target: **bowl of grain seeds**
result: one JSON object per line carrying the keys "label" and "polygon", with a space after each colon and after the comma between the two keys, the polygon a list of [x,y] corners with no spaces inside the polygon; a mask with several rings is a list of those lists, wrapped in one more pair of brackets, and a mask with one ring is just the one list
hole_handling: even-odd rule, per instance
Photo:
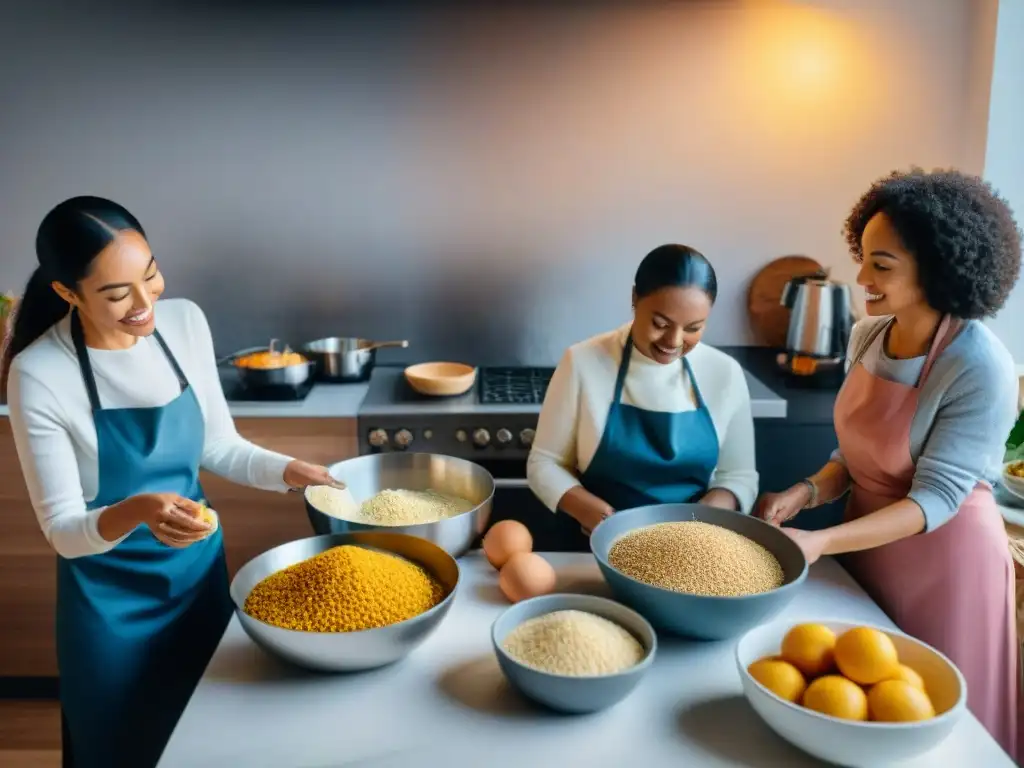
{"label": "bowl of grain seeds", "polygon": [[466,553],[486,529],[491,513],[495,479],[480,465],[463,459],[432,453],[395,453],[370,454],[329,466],[331,476],[348,486],[343,489],[324,486],[311,486],[304,491],[305,505],[314,532],[319,535],[377,530],[409,534],[434,543],[456,558]]}
{"label": "bowl of grain seeds", "polygon": [[530,699],[556,711],[571,714],[585,714],[605,709],[621,701],[635,689],[652,664],[657,650],[656,634],[650,623],[637,612],[617,602],[597,596],[577,594],[553,594],[522,601],[505,610],[492,625],[492,641],[500,668],[511,686]]}
{"label": "bowl of grain seeds", "polygon": [[245,564],[233,578],[229,591],[245,634],[268,653],[303,668],[324,672],[352,672],[376,668],[399,661],[417,648],[435,631],[450,611],[461,573],[454,558],[435,544],[418,537],[393,532],[371,531],[318,536],[293,541],[268,550]]}
{"label": "bowl of grain seeds", "polygon": [[663,504],[617,512],[597,526],[590,537],[591,549],[614,597],[642,614],[660,631],[694,639],[721,640],[734,638],[777,615],[792,599],[807,576],[808,565],[800,548],[781,530],[749,515],[698,504]]}

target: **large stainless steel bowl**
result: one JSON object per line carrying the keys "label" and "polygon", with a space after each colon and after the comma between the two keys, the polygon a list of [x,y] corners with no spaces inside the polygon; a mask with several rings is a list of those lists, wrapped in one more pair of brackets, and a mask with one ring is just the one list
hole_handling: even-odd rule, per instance
{"label": "large stainless steel bowl", "polygon": [[432,523],[402,526],[385,526],[346,521],[323,513],[310,503],[308,493],[304,495],[307,512],[314,532],[320,534],[381,530],[410,534],[434,543],[456,558],[466,553],[486,529],[491,513],[494,490],[494,479],[486,469],[470,461],[440,454],[408,452],[374,454],[348,460],[332,465],[329,469],[332,475],[347,485],[355,502],[361,504],[383,490],[396,489],[417,491],[432,490],[453,495],[471,501],[476,506],[463,514]]}
{"label": "large stainless steel bowl", "polygon": [[[460,575],[457,562],[441,548],[423,539],[398,533],[378,532],[355,533],[319,536],[295,541],[274,548],[256,557],[241,568],[232,580],[230,591],[240,623],[251,639],[269,653],[301,667],[322,672],[350,672],[377,668],[394,662],[406,656],[425,640],[440,624],[452,606]],[[440,581],[447,593],[441,603],[423,614],[393,625],[351,632],[321,633],[292,630],[276,627],[253,618],[244,612],[245,601],[252,589],[267,576],[337,546],[346,544],[366,547],[397,555],[421,566]]]}

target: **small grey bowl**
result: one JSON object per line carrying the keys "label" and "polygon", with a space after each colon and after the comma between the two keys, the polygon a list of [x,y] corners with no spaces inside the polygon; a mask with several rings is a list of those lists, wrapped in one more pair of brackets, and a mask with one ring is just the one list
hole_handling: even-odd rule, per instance
{"label": "small grey bowl", "polygon": [[[591,549],[614,597],[643,615],[660,631],[679,636],[703,640],[723,640],[735,638],[774,617],[787,606],[807,577],[808,565],[800,547],[781,530],[759,519],[741,513],[698,504],[664,504],[636,508],[619,512],[603,520],[594,530],[590,539]],[[769,592],[739,596],[706,596],[681,593],[647,584],[624,574],[609,564],[608,555],[617,540],[631,531],[660,523],[695,521],[717,525],[740,534],[764,547],[778,559],[784,574],[783,585]]]}
{"label": "small grey bowl", "polygon": [[[656,634],[650,623],[635,611],[617,602],[597,596],[563,593],[532,598],[516,604],[504,611],[492,625],[492,640],[500,668],[510,684],[527,697],[554,710],[569,714],[584,714],[603,710],[616,704],[630,694],[653,663],[657,648]],[[615,622],[632,634],[645,649],[645,655],[637,665],[617,673],[599,676],[570,676],[547,673],[525,665],[508,654],[502,647],[506,637],[517,627],[528,620],[561,610],[577,610],[591,613]]]}

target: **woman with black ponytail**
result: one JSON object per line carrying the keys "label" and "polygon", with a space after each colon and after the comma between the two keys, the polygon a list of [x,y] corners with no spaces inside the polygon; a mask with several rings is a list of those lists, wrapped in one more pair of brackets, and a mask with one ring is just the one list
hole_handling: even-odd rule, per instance
{"label": "woman with black ponytail", "polygon": [[94,197],[75,197],[60,204],[45,216],[35,241],[39,264],[23,293],[3,363],[12,428],[23,472],[41,529],[57,554],[57,644],[66,764],[81,768],[154,767],[232,613],[220,526],[204,521],[200,467],[240,484],[277,491],[331,482],[326,469],[261,449],[237,435],[220,385],[209,327],[202,311],[190,301],[175,298],[158,302],[165,281],[138,219],[117,203]]}

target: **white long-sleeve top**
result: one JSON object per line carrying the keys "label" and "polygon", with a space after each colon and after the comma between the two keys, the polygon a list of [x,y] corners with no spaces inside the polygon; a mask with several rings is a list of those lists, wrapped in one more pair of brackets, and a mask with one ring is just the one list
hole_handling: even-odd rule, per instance
{"label": "white long-sleeve top", "polygon": [[[98,534],[97,524],[102,508],[87,511],[86,506],[98,493],[97,434],[85,384],[70,334],[70,317],[66,317],[14,359],[8,383],[8,400],[12,430],[29,495],[43,533],[56,551],[66,558],[109,552],[120,541],[108,542]],[[221,387],[209,325],[201,308],[186,299],[165,299],[155,305],[156,326],[178,362],[196,396],[205,421],[205,438],[201,467],[236,483],[269,490],[286,491],[283,475],[290,458],[258,447],[241,437],[236,430]],[[102,408],[155,407],[165,405],[180,395],[180,385],[156,339],[152,335],[123,350],[88,350]]]}
{"label": "white long-sleeve top", "polygon": [[[595,455],[604,430],[630,324],[571,346],[560,360],[546,393],[527,467],[528,482],[535,495],[553,512],[564,494],[577,485]],[[748,513],[756,498],[758,487],[750,396],[742,368],[732,357],[701,343],[687,354],[697,385],[709,411],[717,433],[720,449],[719,460],[709,486],[729,490],[738,498],[742,512]],[[652,360],[633,349],[620,402],[650,411],[681,412],[695,409],[693,391],[681,360],[665,365]]]}

